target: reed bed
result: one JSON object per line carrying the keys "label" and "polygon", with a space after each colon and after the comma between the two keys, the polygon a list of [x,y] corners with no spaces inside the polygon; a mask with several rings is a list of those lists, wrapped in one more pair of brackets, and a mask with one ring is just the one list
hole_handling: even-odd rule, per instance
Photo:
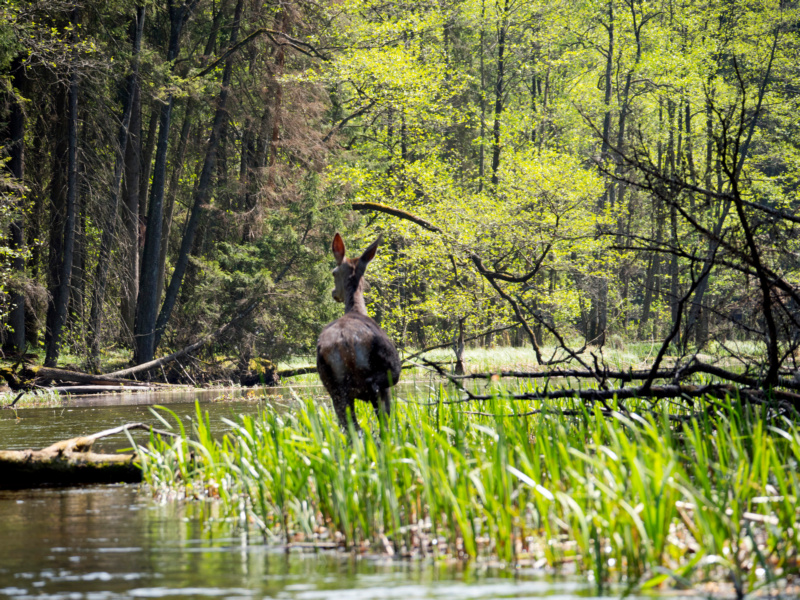
{"label": "reed bed", "polygon": [[662,585],[689,586],[705,581],[728,581],[739,596],[762,587],[791,584],[798,569],[798,513],[800,429],[792,420],[771,413],[769,407],[743,407],[733,402],[710,404],[694,418],[681,418],[675,405],[665,404],[662,412],[645,412],[648,405],[625,405],[641,413],[589,409],[568,401],[525,416],[542,405],[510,401],[502,391],[478,407],[453,402],[456,392],[439,387],[430,397],[396,403],[392,418],[381,426],[365,405],[357,415],[365,429],[362,437],[343,434],[331,409],[306,400],[288,410],[268,406],[257,416],[241,416],[228,422],[231,432],[220,439],[212,438],[208,418],[199,408],[191,433],[172,439],[151,438],[150,446],[139,450],[146,481],[157,493],[191,499],[215,498],[232,526],[261,534],[268,542],[304,547],[333,547],[372,554],[447,559],[499,561],[507,565],[530,565],[586,575],[601,587],[608,582],[642,590]]}

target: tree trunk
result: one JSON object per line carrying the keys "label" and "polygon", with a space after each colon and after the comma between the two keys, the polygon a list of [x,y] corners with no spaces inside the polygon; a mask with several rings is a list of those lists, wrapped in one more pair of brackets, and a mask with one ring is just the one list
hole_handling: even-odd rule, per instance
{"label": "tree trunk", "polygon": [[[676,175],[677,167],[677,156],[676,145],[680,145],[680,138],[676,138],[676,103],[671,99],[667,99],[667,108],[669,133],[666,157],[666,170],[672,178]],[[680,312],[679,259],[677,253],[672,253],[669,264],[669,302],[671,318],[671,325],[675,325],[681,317]],[[670,198],[670,244],[672,248],[678,248],[678,235],[677,212],[674,198]],[[679,331],[674,340],[675,345],[681,345],[681,336]]]}
{"label": "tree trunk", "polygon": [[[68,308],[68,318],[70,337],[76,343],[76,347],[83,347],[82,343],[85,339],[85,316],[84,312],[86,279],[85,273],[86,263],[86,202],[90,192],[87,181],[85,161],[81,161],[78,167],[77,179],[76,212],[76,222],[73,261]],[[87,148],[91,144],[88,126],[88,109],[84,106],[79,114],[79,122],[81,126],[78,137]]]}
{"label": "tree trunk", "polygon": [[128,78],[128,91],[118,136],[118,147],[110,196],[108,220],[103,230],[95,277],[95,285],[92,303],[89,328],[90,336],[90,362],[95,370],[99,365],[101,320],[112,244],[115,237],[120,195],[120,187],[125,160],[135,91],[137,85],[139,57],[145,14],[145,6],[139,6],[136,10],[133,35],[133,57],[132,72]]}
{"label": "tree trunk", "polygon": [[127,328],[126,335],[132,335],[134,330],[136,303],[138,293],[140,268],[139,253],[140,226],[139,213],[139,194],[142,152],[141,135],[141,98],[139,77],[133,79],[131,115],[125,152],[124,183],[122,216],[123,226],[123,236],[121,258],[121,314],[123,322]]}
{"label": "tree trunk", "polygon": [[[183,122],[179,136],[177,155],[169,183],[167,199],[165,208],[159,256],[158,279],[158,287],[157,298],[162,297],[166,272],[166,263],[169,246],[169,241],[173,219],[175,203],[178,191],[179,181],[183,171],[189,135],[191,130],[192,121],[197,103],[194,98],[189,98],[185,108]],[[214,17],[211,32],[206,43],[201,64],[201,68],[205,67],[214,50],[222,18],[225,12],[225,6],[221,5]]]}
{"label": "tree trunk", "polygon": [[[680,293],[679,270],[679,259],[677,253],[672,253],[669,265],[670,275],[670,285],[669,300],[671,312],[671,321],[674,326],[681,317],[680,312]],[[678,248],[677,213],[676,207],[670,206],[670,242],[673,248]],[[679,331],[674,338],[675,345],[680,345],[681,341],[681,335]]]}
{"label": "tree trunk", "polygon": [[[169,134],[174,99],[171,93],[160,111],[159,130],[148,213],[144,247],[141,264],[140,287],[138,297],[134,332],[135,336],[135,362],[141,363],[153,360],[156,344],[155,328],[158,306],[158,272],[163,220],[163,206]],[[169,7],[170,21],[170,35],[167,60],[171,64],[178,56],[182,29],[193,6],[183,5],[175,7],[171,2]]]}
{"label": "tree trunk", "polygon": [[[137,217],[140,223],[146,223],[148,201],[148,194],[150,190],[150,182],[153,165],[153,154],[156,149],[157,132],[162,108],[156,101],[150,113],[150,117],[148,123],[148,128],[143,147],[141,147],[140,156],[140,170],[138,200],[137,204],[139,212]],[[141,242],[143,242],[144,234],[140,234]]]}
{"label": "tree trunk", "polygon": [[[158,345],[175,304],[185,274],[197,229],[211,190],[211,182],[214,174],[217,151],[223,129],[228,117],[226,106],[234,60],[231,56],[226,60],[223,73],[222,84],[202,170],[197,187],[191,212],[184,233],[179,254],[161,311],[158,317],[153,347],[153,352]],[[238,0],[231,30],[229,48],[234,47],[237,42],[243,4],[243,0]]]}
{"label": "tree trunk", "polygon": [[[731,207],[731,199],[727,199],[722,202],[717,219],[714,225],[713,234],[709,241],[705,260],[703,265],[702,278],[694,294],[690,310],[687,318],[686,335],[687,341],[703,314],[704,324],[696,333],[696,340],[700,348],[700,341],[705,345],[708,334],[708,316],[707,311],[702,311],[703,302],[709,286],[709,278],[712,267],[711,263],[716,255],[719,245],[721,231]],[[707,189],[712,190],[712,158],[713,126],[711,118],[710,99],[707,106],[707,134],[708,138],[706,151],[707,167],[706,173],[704,178]],[[717,162],[717,178],[716,188],[718,192],[722,191],[722,186],[718,159]]]}
{"label": "tree trunk", "polygon": [[65,223],[66,217],[66,204],[68,153],[68,116],[67,112],[69,88],[55,85],[55,121],[53,129],[53,152],[52,175],[50,183],[49,221],[44,228],[49,231],[47,264],[48,294],[48,302],[46,316],[45,343],[50,339],[55,316],[54,303],[59,286]]}
{"label": "tree trunk", "polygon": [[479,193],[483,190],[485,171],[485,142],[486,120],[486,85],[485,62],[485,31],[484,27],[485,19],[485,0],[482,0],[481,4],[480,33],[480,45],[479,49],[480,55],[480,96],[479,100],[480,110],[480,135],[479,158]]}
{"label": "tree trunk", "polygon": [[[31,147],[31,158],[25,160],[25,167],[28,172],[29,191],[28,195],[32,202],[31,210],[27,217],[26,243],[30,253],[27,269],[28,275],[31,280],[38,281],[42,259],[43,249],[44,244],[38,242],[46,237],[43,232],[45,207],[46,179],[47,164],[51,153],[56,155],[58,148],[57,144],[51,146],[48,139],[48,125],[43,115],[39,114],[33,126],[33,143]],[[31,347],[38,347],[40,339],[40,316],[36,310],[36,306],[32,305],[26,310],[25,319],[26,341]]]}
{"label": "tree trunk", "polygon": [[654,268],[656,264],[655,255],[651,253],[646,271],[644,287],[644,294],[642,306],[642,312],[637,331],[637,339],[642,340],[644,337],[644,332],[646,323],[649,317],[651,303],[652,301],[652,292]]}
{"label": "tree trunk", "polygon": [[[601,160],[606,164],[610,157],[611,113],[612,89],[615,43],[615,34],[613,0],[608,0],[607,8],[608,12],[608,22],[606,26],[608,37],[608,46],[606,50],[606,58],[604,102],[606,108],[603,123],[603,137],[601,149]],[[603,277],[594,277],[589,280],[594,282],[590,315],[590,331],[589,340],[601,346],[605,343],[607,325],[608,283],[607,279]],[[599,206],[600,211],[604,210],[606,206],[614,204],[615,189],[613,180],[607,180],[605,190],[600,199]]]}
{"label": "tree trunk", "polygon": [[491,166],[492,172],[491,182],[493,187],[497,186],[499,177],[498,174],[500,164],[501,146],[501,118],[504,107],[503,97],[505,88],[505,58],[506,38],[508,29],[509,7],[509,0],[505,0],[503,12],[503,17],[500,26],[498,44],[497,76],[495,88],[495,98],[493,132],[492,162]]}
{"label": "tree trunk", "polygon": [[[606,65],[604,77],[604,100],[605,110],[603,122],[603,136],[601,150],[601,160],[605,163],[610,159],[611,112],[612,90],[615,44],[615,32],[614,21],[613,0],[608,0],[608,23],[606,26],[608,37],[608,46],[605,52],[606,60]],[[600,206],[600,210],[604,209],[607,203],[613,204],[614,188],[613,181],[607,181],[605,193],[601,199]]]}
{"label": "tree trunk", "polygon": [[699,352],[705,347],[708,342],[709,334],[709,310],[704,310],[700,305],[696,319],[696,326],[694,330],[695,336],[696,351]]}
{"label": "tree trunk", "polygon": [[158,288],[157,297],[161,298],[163,292],[170,233],[173,220],[175,203],[178,191],[179,180],[182,175],[189,135],[191,128],[191,122],[194,112],[195,103],[194,99],[189,99],[186,106],[183,122],[179,138],[177,157],[170,181],[164,215],[159,255],[158,278]]}
{"label": "tree trunk", "polygon": [[[277,157],[280,138],[280,119],[282,107],[283,87],[279,77],[283,72],[285,60],[285,54],[283,46],[278,46],[275,51],[274,62],[274,73],[272,78],[273,96],[273,105],[270,125],[271,125],[268,162],[267,188],[271,189],[275,187],[274,168]],[[288,17],[283,9],[276,18],[276,30],[285,31],[288,23]],[[405,140],[405,117],[403,112],[402,116],[401,151],[404,161],[406,157]]]}
{"label": "tree trunk", "polygon": [[454,374],[459,375],[465,374],[464,359],[465,342],[464,335],[464,323],[467,317],[460,317],[458,320],[458,332],[453,341],[452,345],[455,355],[456,361],[454,369]]}
{"label": "tree trunk", "polygon": [[[67,127],[68,150],[67,155],[67,178],[66,211],[63,233],[63,245],[60,252],[61,258],[58,270],[58,278],[51,292],[52,299],[48,308],[48,329],[45,342],[46,346],[45,366],[52,366],[56,364],[60,350],[62,331],[67,319],[67,311],[69,300],[75,237],[77,194],[77,155],[78,121],[78,87],[77,74],[74,70],[71,74],[68,94]],[[73,32],[77,31],[78,10],[74,9],[72,15]]]}
{"label": "tree trunk", "polygon": [[[21,353],[25,350],[26,338],[25,296],[20,288],[21,281],[25,275],[25,260],[23,254],[25,247],[24,217],[20,214],[10,225],[10,249],[16,256],[12,254],[11,269],[18,280],[12,291],[10,300],[11,308],[9,316],[9,324],[12,330],[10,345],[13,351]],[[25,86],[25,72],[21,57],[16,57],[12,63],[11,72],[13,77],[11,95],[12,95],[8,126],[8,144],[7,149],[9,157],[7,167],[11,176],[20,187],[23,183],[24,167],[24,146],[25,118],[20,99]],[[17,204],[20,209],[24,198],[21,190],[17,195]]]}

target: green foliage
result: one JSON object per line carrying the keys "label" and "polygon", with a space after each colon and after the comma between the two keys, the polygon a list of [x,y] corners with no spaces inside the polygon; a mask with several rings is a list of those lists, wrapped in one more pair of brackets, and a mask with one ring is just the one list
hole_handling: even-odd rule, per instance
{"label": "green foliage", "polygon": [[[304,181],[297,199],[263,217],[257,230],[252,228],[248,237],[226,242],[227,234],[206,257],[194,259],[194,274],[187,290],[180,317],[185,322],[226,322],[255,298],[262,303],[255,317],[241,324],[234,346],[242,357],[263,356],[276,360],[292,353],[306,352],[321,328],[340,312],[331,299],[330,269],[321,261],[340,215],[334,210],[319,211],[319,205],[327,199],[315,176],[310,175]],[[205,224],[208,229],[235,227],[236,214],[229,212],[214,223]]]}
{"label": "green foliage", "polygon": [[[460,323],[470,335],[526,319],[540,345],[553,343],[552,331],[591,343],[608,336],[660,340],[676,321],[676,303],[696,278],[718,227],[727,264],[748,254],[739,216],[730,206],[730,171],[743,167],[736,186],[766,266],[793,285],[800,281],[794,257],[799,249],[793,221],[765,220],[758,207],[797,213],[800,175],[800,133],[796,116],[798,8],[776,1],[723,4],[705,1],[675,8],[650,1],[509,2],[502,0],[391,4],[371,0],[285,5],[245,4],[238,46],[227,48],[236,3],[199,1],[184,28],[178,58],[166,61],[170,19],[166,5],[148,3],[138,68],[142,95],[133,135],[141,144],[140,214],[145,215],[153,173],[147,142],[157,139],[160,108],[167,97],[174,98],[167,154],[164,288],[168,283],[201,174],[227,56],[233,57],[231,83],[205,220],[192,250],[192,264],[164,340],[176,347],[220,326],[245,300],[261,294],[268,298],[247,335],[262,354],[310,349],[321,325],[339,313],[327,295],[330,234],[342,229],[351,248],[362,248],[382,232],[386,242],[369,272],[371,310],[401,347],[452,341]],[[54,152],[63,136],[63,84],[74,76],[79,89],[80,278],[74,290],[92,290],[103,229],[115,222],[121,243],[112,250],[108,304],[134,304],[132,252],[142,244],[128,214],[108,215],[121,114],[132,64],[131,23],[136,6],[129,3],[28,3],[0,2],[0,69],[3,91],[25,100],[25,185],[30,191],[25,222],[26,239],[58,239],[61,222],[53,192],[64,187]],[[746,264],[733,268],[721,263],[712,268],[702,316],[721,339],[762,337],[758,292]],[[110,311],[101,333],[108,346],[129,344],[130,315]],[[375,210],[363,218],[347,214],[349,205],[379,203],[426,221],[437,231]],[[72,346],[86,347],[81,320],[90,310],[89,292],[72,298]],[[26,267],[30,290],[45,286],[50,258],[37,249]],[[12,90],[9,66],[17,58],[26,66],[24,89]],[[683,330],[679,340],[705,342],[701,333]],[[493,287],[476,258],[486,271],[503,276]]]}
{"label": "green foliage", "polygon": [[603,250],[609,241],[595,237],[597,228],[610,222],[610,217],[585,210],[600,180],[570,157],[556,152],[523,151],[509,158],[494,192],[473,190],[459,183],[456,167],[432,158],[404,164],[404,169],[387,175],[359,167],[342,168],[337,174],[343,184],[359,182],[352,201],[382,202],[391,187],[393,207],[411,212],[443,229],[441,234],[420,232],[416,224],[384,218],[372,226],[386,235],[388,243],[370,271],[382,321],[396,339],[407,342],[403,334],[412,322],[443,322],[454,316],[478,323],[506,324],[512,317],[508,307],[497,306],[495,293],[475,273],[469,257],[476,255],[494,270],[512,273],[526,273],[540,260],[547,277],[514,286],[512,293],[523,301],[549,312],[558,324],[573,324],[579,317],[579,293],[572,285],[575,279],[612,269],[614,259]]}
{"label": "green foliage", "polygon": [[[373,295],[382,321],[403,344],[452,338],[456,321],[465,319],[472,332],[510,321],[510,305],[479,276],[468,256],[474,252],[488,268],[514,276],[529,272],[547,247],[540,274],[525,285],[503,286],[533,322],[541,318],[570,335],[577,329],[587,336],[588,309],[608,311],[608,330],[629,337],[645,334],[645,321],[654,320],[654,336],[670,324],[677,297],[689,284],[694,272],[685,258],[670,259],[670,248],[690,255],[706,243],[696,227],[713,230],[721,212],[716,199],[680,190],[689,217],[671,215],[664,199],[646,190],[653,178],[612,154],[603,140],[661,173],[720,194],[726,193],[722,172],[743,160],[742,194],[748,200],[797,210],[797,130],[784,119],[796,111],[786,84],[795,74],[797,10],[777,3],[728,5],[702,3],[669,12],[653,2],[506,3],[498,0],[406,7],[402,10],[368,1],[347,2],[337,14],[345,50],[314,76],[335,88],[336,117],[347,120],[353,154],[333,164],[332,176],[344,184],[353,202],[379,202],[423,218],[444,232],[438,235],[395,217],[378,217],[371,225],[389,238],[392,252],[382,258]],[[712,309],[727,315],[733,303],[746,303],[741,273],[716,274]],[[730,211],[721,228],[740,245],[737,217]],[[731,140],[749,128],[756,121],[750,146]],[[787,270],[789,253],[767,255]],[[667,291],[669,275],[678,284]],[[653,296],[645,302],[644,286]]]}

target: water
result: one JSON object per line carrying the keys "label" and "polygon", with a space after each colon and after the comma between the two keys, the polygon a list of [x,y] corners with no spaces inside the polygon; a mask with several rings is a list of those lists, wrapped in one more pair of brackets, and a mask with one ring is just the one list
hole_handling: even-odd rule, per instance
{"label": "water", "polygon": [[[395,561],[379,557],[360,557],[334,552],[286,554],[281,547],[265,545],[260,538],[231,537],[228,529],[212,518],[218,506],[154,501],[146,489],[132,484],[76,488],[0,491],[0,598],[67,600],[108,600],[122,598],[274,598],[311,600],[356,599],[531,598],[535,597],[568,598],[592,596],[596,588],[585,581],[551,579],[541,572],[504,570],[450,563]],[[0,412],[0,449],[44,447],[56,441],[134,421],[158,423],[147,406],[171,400],[169,407],[186,423],[194,413],[195,392],[179,399],[150,394],[120,405],[118,396],[71,399],[69,407]],[[225,429],[219,417],[257,412],[261,399],[203,403],[219,433]],[[124,436],[104,442],[107,449],[129,445]],[[287,394],[276,392],[275,402]]]}
{"label": "water", "polygon": [[355,598],[363,600],[382,598],[517,598],[547,595],[577,595],[591,591],[587,585],[516,576],[510,572],[465,569],[462,565],[434,565],[430,563],[391,562],[375,558],[359,558],[339,553],[284,553],[281,549],[264,545],[259,539],[215,537],[213,529],[194,516],[197,507],[186,507],[176,503],[156,503],[136,485],[0,492],[0,597],[78,600],[100,600],[120,598],[278,598],[316,600]]}
{"label": "water", "polygon": [[[214,433],[219,434],[228,429],[220,417],[234,418],[239,414],[256,414],[265,401],[286,403],[291,396],[288,387],[254,391],[238,389],[189,390],[127,394],[101,394],[69,398],[67,405],[59,407],[11,410],[0,410],[0,449],[13,450],[45,447],[58,441],[105,430],[125,423],[142,422],[164,429],[164,424],[151,412],[152,405],[163,405],[176,414],[185,425],[189,426],[196,413],[195,401],[201,401],[203,411],[209,413]],[[124,433],[102,440],[94,446],[97,451],[112,451],[130,445]],[[310,386],[300,391],[304,395],[318,393],[322,389]],[[159,412],[171,425],[176,426],[175,419],[165,411]],[[135,440],[147,439],[147,432],[132,432]],[[241,398],[244,393],[251,397]]]}
{"label": "water", "polygon": [[[209,412],[213,434],[218,435],[230,428],[221,421],[221,416],[233,419],[240,414],[256,414],[265,402],[285,406],[287,410],[301,398],[313,397],[319,401],[330,402],[322,385],[307,384],[290,387],[262,388],[222,388],[110,394],[97,394],[82,396],[70,396],[65,405],[51,408],[0,410],[0,450],[39,449],[61,440],[98,432],[127,423],[142,422],[164,430],[164,425],[150,410],[155,405],[165,406],[177,415],[186,427],[196,415],[195,402],[201,402],[203,412]],[[98,441],[93,448],[97,451],[112,451],[131,446],[124,433]],[[145,431],[131,432],[136,441],[146,440],[149,434]],[[421,386],[416,381],[397,386],[408,391]],[[163,411],[158,411],[171,425],[176,426],[174,417]]]}

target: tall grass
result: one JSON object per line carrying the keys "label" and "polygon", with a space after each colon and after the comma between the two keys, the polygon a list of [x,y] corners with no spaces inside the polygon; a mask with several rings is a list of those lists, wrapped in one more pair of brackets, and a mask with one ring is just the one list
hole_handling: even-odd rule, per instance
{"label": "tall grass", "polygon": [[13,409],[34,408],[43,408],[58,407],[64,405],[67,397],[60,395],[58,391],[50,390],[45,388],[34,392],[28,392],[23,395],[17,400],[19,392],[14,391],[4,392],[0,392],[0,408],[10,406],[16,400]]}
{"label": "tall grass", "polygon": [[161,493],[218,498],[235,524],[258,531],[268,540],[280,543],[303,543],[393,554],[499,560],[509,564],[532,564],[585,573],[599,584],[618,582],[643,589],[667,582],[680,585],[725,577],[741,594],[788,577],[798,570],[798,512],[800,429],[787,419],[766,421],[764,412],[730,403],[681,423],[666,412],[649,417],[587,409],[568,417],[557,407],[542,413],[521,416],[531,405],[507,400],[502,393],[479,408],[484,414],[470,414],[441,387],[429,403],[399,402],[389,423],[381,429],[366,408],[358,414],[366,429],[362,438],[343,434],[331,409],[305,401],[288,413],[268,407],[257,417],[245,416],[230,422],[231,432],[218,441],[210,437],[208,418],[198,410],[192,436],[171,440],[152,439],[150,447],[139,451],[146,482]]}

